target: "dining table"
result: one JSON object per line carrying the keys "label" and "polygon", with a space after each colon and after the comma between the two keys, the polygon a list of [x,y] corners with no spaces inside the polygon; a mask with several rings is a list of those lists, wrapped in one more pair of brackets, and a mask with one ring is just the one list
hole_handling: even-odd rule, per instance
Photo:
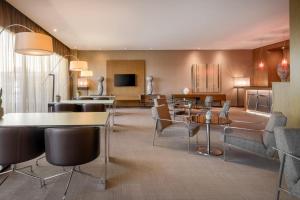
{"label": "dining table", "polygon": [[69,127],[100,127],[100,135],[101,133],[101,128],[104,129],[104,172],[103,177],[101,177],[99,181],[104,190],[106,188],[107,176],[107,169],[109,158],[109,146],[110,140],[108,136],[110,127],[109,119],[110,113],[108,112],[57,112],[41,113],[37,112],[35,113],[8,113],[3,116],[0,120],[0,127],[37,127],[46,128]]}

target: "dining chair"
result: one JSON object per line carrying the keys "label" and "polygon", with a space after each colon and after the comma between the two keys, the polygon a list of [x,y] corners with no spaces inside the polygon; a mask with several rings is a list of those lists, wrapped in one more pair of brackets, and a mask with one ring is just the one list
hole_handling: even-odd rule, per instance
{"label": "dining chair", "polygon": [[45,130],[45,144],[46,158],[49,163],[56,166],[66,167],[69,166],[73,168],[69,171],[66,171],[43,179],[43,185],[46,185],[46,181],[53,178],[61,176],[61,175],[70,174],[66,188],[62,199],[65,199],[73,176],[74,172],[81,174],[86,175],[93,177],[94,176],[82,171],[79,166],[88,163],[94,160],[99,156],[100,152],[100,129],[97,127],[74,127],[70,128],[49,128]]}
{"label": "dining chair", "polygon": [[[155,146],[155,143],[156,135],[162,136],[161,135],[177,134],[182,135],[187,135],[188,139],[188,152],[190,152],[190,138],[196,135],[198,136],[198,132],[200,130],[200,126],[196,123],[192,122],[188,120],[184,121],[172,120],[171,117],[169,110],[167,105],[162,105],[158,106],[152,107],[152,115],[155,121],[155,127],[153,139],[153,146]],[[198,141],[198,137],[197,138],[197,143]]]}
{"label": "dining chair", "polygon": [[42,186],[42,179],[34,174],[21,171],[28,168],[33,172],[32,165],[28,166],[17,168],[17,164],[31,160],[41,155],[45,152],[44,137],[44,129],[39,128],[17,127],[6,127],[8,128],[0,127],[0,165],[7,166],[11,166],[10,170],[0,173],[1,176],[6,175],[0,183],[1,186],[5,182],[8,177],[14,173],[21,174],[39,180]]}
{"label": "dining chair", "polygon": [[97,100],[110,100],[112,98],[108,97],[102,96],[104,97],[95,97],[92,99]]}
{"label": "dining chair", "polygon": [[213,101],[213,96],[206,96],[204,102],[203,106],[206,108],[210,109],[212,107]]}
{"label": "dining chair", "polygon": [[229,116],[229,112],[231,105],[230,106],[231,102],[228,100],[227,99],[224,103],[222,108],[219,113],[219,118],[228,118]]}
{"label": "dining chair", "polygon": [[95,98],[91,97],[81,96],[83,97],[78,97],[77,100],[93,100]]}
{"label": "dining chair", "polygon": [[106,108],[104,104],[98,104],[90,103],[88,104],[83,104],[82,107],[83,112],[105,112],[106,110]]}
{"label": "dining chair", "polygon": [[74,104],[60,103],[58,103],[54,105],[54,112],[75,112],[80,111],[80,109],[78,105]]}
{"label": "dining chair", "polygon": [[[280,161],[280,165],[279,174],[276,193],[275,200],[279,200],[281,192],[282,191],[286,192],[292,196],[300,198],[300,149],[299,145],[300,141],[300,128],[292,128],[276,127],[275,130],[276,149],[278,152]],[[283,186],[283,178],[285,178],[285,182],[287,186],[287,190]]]}

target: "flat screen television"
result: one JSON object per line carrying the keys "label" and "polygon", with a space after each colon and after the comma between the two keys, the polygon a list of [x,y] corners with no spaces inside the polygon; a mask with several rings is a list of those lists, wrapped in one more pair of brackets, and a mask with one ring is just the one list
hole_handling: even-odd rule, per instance
{"label": "flat screen television", "polygon": [[136,86],[136,74],[115,74],[114,77],[114,86],[120,87],[129,86]]}

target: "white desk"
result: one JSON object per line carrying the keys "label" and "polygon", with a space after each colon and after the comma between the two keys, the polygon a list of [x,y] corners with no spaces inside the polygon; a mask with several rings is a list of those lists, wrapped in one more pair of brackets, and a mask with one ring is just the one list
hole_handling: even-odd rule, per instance
{"label": "white desk", "polygon": [[13,113],[5,114],[1,120],[0,118],[0,127],[42,127],[46,128],[59,127],[87,126],[92,126],[103,127],[105,128],[104,135],[104,144],[105,148],[104,149],[105,164],[104,177],[100,179],[105,189],[106,185],[107,175],[107,165],[109,154],[108,156],[109,142],[108,132],[109,126],[109,118],[110,112],[67,112],[65,113]]}

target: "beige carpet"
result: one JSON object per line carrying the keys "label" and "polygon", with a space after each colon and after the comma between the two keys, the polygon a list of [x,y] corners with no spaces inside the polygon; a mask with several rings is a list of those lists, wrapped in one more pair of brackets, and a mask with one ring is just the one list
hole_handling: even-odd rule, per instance
{"label": "beige carpet", "polygon": [[[187,154],[187,138],[183,136],[175,137],[158,137],[157,146],[153,147],[152,143],[154,123],[151,118],[150,109],[138,108],[118,109],[115,130],[111,136],[111,161],[109,165],[109,188],[105,191],[101,190],[95,179],[75,174],[69,190],[68,199],[85,200],[99,200],[103,199],[112,200],[153,200],[157,199],[164,200],[188,200],[192,199],[199,200],[273,200],[276,186],[278,162],[260,158],[256,156],[234,150],[230,150],[230,161],[224,162],[221,157],[207,157],[198,155],[195,153]],[[66,175],[51,182],[46,188],[39,189],[39,183],[29,178],[18,175],[13,175],[0,188],[0,200],[48,200],[61,199],[67,180]],[[60,172],[62,168],[50,166],[46,161],[42,161],[40,167],[34,167],[35,173],[44,176],[48,176],[56,172]],[[259,117],[247,114],[234,108],[231,113],[231,118],[257,122],[267,120],[263,117]],[[103,159],[99,159],[87,165],[82,166],[82,169],[101,177],[103,170]],[[213,145],[222,146],[219,135],[221,128],[214,127],[212,134]],[[200,142],[205,143],[204,126],[200,133]],[[284,194],[282,199],[293,199]],[[264,125],[257,125],[256,128],[260,129]],[[197,148],[193,144],[192,149]]]}

